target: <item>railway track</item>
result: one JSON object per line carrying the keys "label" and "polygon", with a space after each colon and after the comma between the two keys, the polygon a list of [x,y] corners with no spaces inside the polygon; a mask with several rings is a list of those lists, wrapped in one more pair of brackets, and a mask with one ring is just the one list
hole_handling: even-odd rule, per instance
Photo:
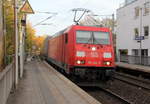
{"label": "railway track", "polygon": [[96,99],[101,102],[103,103],[101,104],[132,104],[132,102],[121,96],[108,89],[104,87],[80,87]]}
{"label": "railway track", "polygon": [[[91,89],[86,91],[87,92],[99,101],[105,104],[150,104],[150,99],[149,101],[150,95],[150,80],[142,78],[143,77],[137,77],[130,75],[122,73],[115,72],[114,79],[114,81],[110,81],[107,83],[100,83],[92,84],[92,86],[91,85],[86,83],[80,84],[81,86],[88,87],[88,86],[91,87]],[[95,88],[92,89],[92,87],[95,87]]]}
{"label": "railway track", "polygon": [[150,81],[145,79],[143,79],[129,75],[121,73],[115,72],[115,74],[114,78],[121,81],[129,84],[135,86],[139,87],[145,90],[150,91]]}
{"label": "railway track", "polygon": [[112,97],[114,97],[120,101],[121,103],[126,104],[133,104],[131,102],[120,96],[108,89],[103,88],[99,87],[99,88],[107,94]]}
{"label": "railway track", "polygon": [[[124,89],[119,89],[117,86],[119,86],[120,83],[118,84],[114,84],[116,85],[112,88],[115,88],[115,90],[111,88],[109,88],[109,84],[103,83],[103,84],[99,82],[100,83],[93,83],[91,86],[91,83],[76,83],[77,85],[81,87],[81,86],[85,87],[95,87],[99,88],[95,91],[91,91],[90,92],[91,88],[90,89],[89,91],[87,90],[88,91],[84,90],[90,94],[99,101],[105,104],[135,104],[135,101],[137,104],[150,104],[148,103],[141,103],[142,101],[142,100],[140,97],[141,101],[140,103],[137,103],[138,101],[133,100],[136,99],[138,99],[138,97],[136,97],[136,95],[140,96],[139,95],[138,93],[137,95],[136,93],[134,98],[132,97],[127,96],[129,95],[133,96],[136,91],[132,92],[128,91],[129,87],[126,87],[126,88],[121,85],[121,87],[120,88],[124,87],[122,88]],[[150,84],[149,80],[144,80],[141,78],[135,77],[127,74],[115,72],[115,77],[114,75],[115,82],[120,82],[122,83],[127,85],[127,86],[131,85],[131,90],[132,88],[132,86],[136,86],[138,88],[145,89],[143,90],[137,90],[140,91],[145,91],[147,93],[146,91],[150,91]],[[140,95],[143,95],[142,92]],[[148,96],[150,95],[148,94],[147,94]],[[144,95],[143,97],[145,97]]]}

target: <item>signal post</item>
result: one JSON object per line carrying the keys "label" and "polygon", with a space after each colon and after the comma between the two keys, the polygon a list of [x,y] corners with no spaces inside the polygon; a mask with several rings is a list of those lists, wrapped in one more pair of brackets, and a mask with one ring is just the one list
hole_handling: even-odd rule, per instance
{"label": "signal post", "polygon": [[[26,22],[27,14],[33,14],[34,12],[29,3],[28,0],[26,0],[23,4],[23,5],[20,9],[20,11],[18,6],[17,3],[18,3],[17,0],[14,0],[14,25],[15,31],[14,35],[15,41],[15,88],[17,88],[18,84],[19,77],[22,78],[23,76],[24,62],[25,50],[24,48],[25,44],[26,28]],[[19,17],[18,19],[18,11],[20,13],[22,13],[23,17],[22,15],[21,21]],[[18,24],[20,23],[20,25]],[[18,28],[19,26],[19,30]],[[19,20],[19,23],[18,22]]]}

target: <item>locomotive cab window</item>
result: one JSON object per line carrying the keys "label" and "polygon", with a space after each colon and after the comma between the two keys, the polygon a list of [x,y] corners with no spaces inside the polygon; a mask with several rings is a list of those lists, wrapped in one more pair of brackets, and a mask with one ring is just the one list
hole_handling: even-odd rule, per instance
{"label": "locomotive cab window", "polygon": [[108,32],[104,32],[94,31],[77,31],[76,34],[76,43],[80,43],[95,44],[104,44],[105,45],[110,44],[110,37]]}
{"label": "locomotive cab window", "polygon": [[76,42],[79,43],[91,43],[91,38],[90,40],[91,36],[91,32],[87,31],[77,31],[76,34]]}
{"label": "locomotive cab window", "polygon": [[94,32],[94,44],[110,44],[109,33],[107,32]]}

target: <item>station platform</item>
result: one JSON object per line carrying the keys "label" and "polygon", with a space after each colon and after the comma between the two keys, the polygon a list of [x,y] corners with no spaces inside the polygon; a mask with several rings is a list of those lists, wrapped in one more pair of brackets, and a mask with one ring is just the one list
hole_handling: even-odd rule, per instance
{"label": "station platform", "polygon": [[33,61],[26,63],[25,67],[25,71],[23,79],[21,79],[20,83],[16,92],[10,95],[8,100],[7,103],[8,104],[102,104],[99,102],[77,86],[54,69],[49,65],[45,62]]}
{"label": "station platform", "polygon": [[139,65],[131,64],[120,62],[116,62],[116,66],[129,69],[131,70],[135,70],[147,73],[150,73],[150,66],[145,66]]}

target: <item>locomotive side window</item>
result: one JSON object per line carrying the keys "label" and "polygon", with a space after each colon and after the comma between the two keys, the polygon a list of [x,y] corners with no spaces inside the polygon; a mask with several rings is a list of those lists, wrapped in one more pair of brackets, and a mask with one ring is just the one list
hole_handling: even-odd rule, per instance
{"label": "locomotive side window", "polygon": [[104,45],[110,44],[110,40],[109,33],[107,32],[102,32],[96,31],[98,32],[94,31],[77,31],[76,34],[76,43],[80,43],[95,44],[106,44]]}
{"label": "locomotive side window", "polygon": [[67,45],[68,41],[68,34],[66,32],[65,37],[65,42]]}

